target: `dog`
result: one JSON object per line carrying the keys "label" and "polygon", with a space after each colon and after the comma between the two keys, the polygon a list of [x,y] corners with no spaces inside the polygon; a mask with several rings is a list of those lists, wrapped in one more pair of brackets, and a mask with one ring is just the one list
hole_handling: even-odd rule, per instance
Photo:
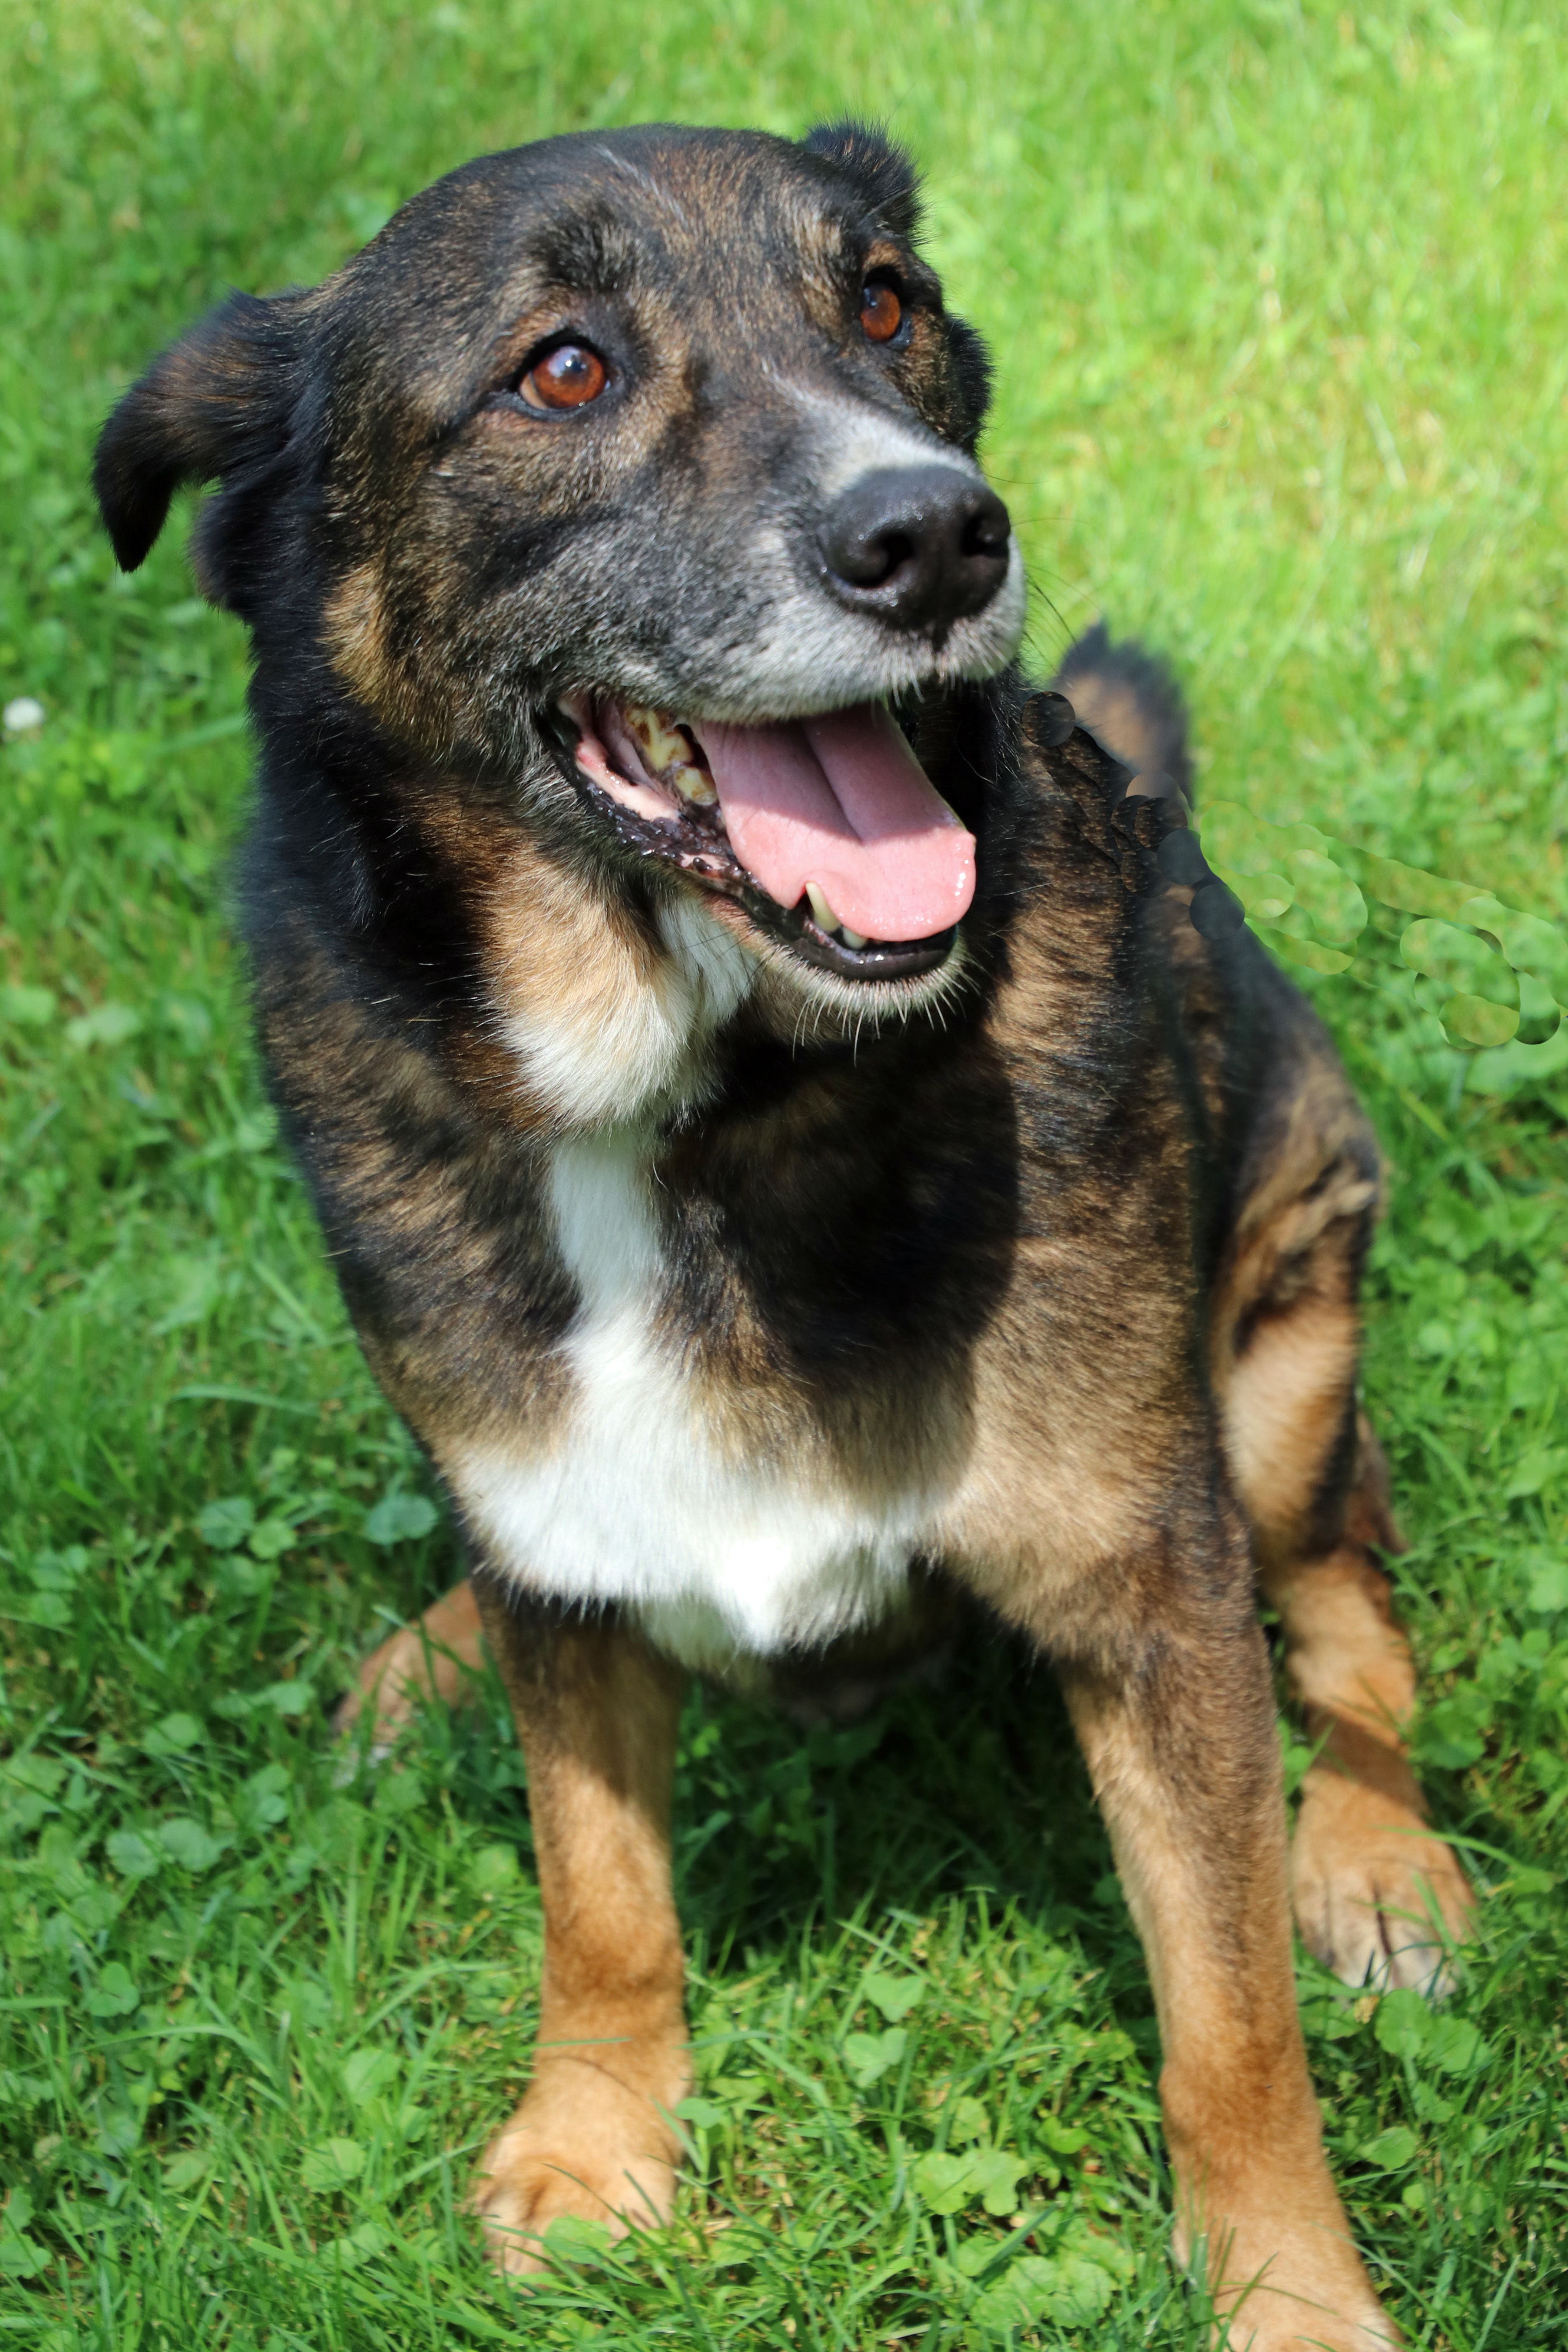
{"label": "dog", "polygon": [[[1432,1983],[1468,1921],[1469,1888],[1428,1822],[1404,1742],[1414,1680],[1377,1554],[1400,1549],[1380,1452],[1357,1402],[1358,1281],[1381,1187],[1376,1145],[1321,1024],[1248,935],[1186,821],[1192,778],[1179,697],[1160,664],[1096,627],[1042,692],[1019,675],[1025,574],[1006,510],[976,462],[990,364],[921,255],[915,171],[877,131],[846,121],[803,141],[662,126],[556,139],[471,163],[415,199],[321,288],[225,302],[123,395],[100,441],[95,487],[121,566],[142,562],[182,482],[216,482],[193,539],[201,588],[251,628],[261,778],[240,891],[264,1061],[367,1358],[450,1497],[471,1576],[367,1664],[352,1702],[384,1746],[422,1689],[454,1689],[488,1643],[524,1747],[546,1936],[536,2070],[484,2160],[475,2199],[503,2267],[535,2267],[556,2216],[655,2223],[672,2210],[688,2064],[668,1830],[678,1715],[690,1673],[830,1709],[862,1699],[976,1608],[1026,1636],[1059,1675],[1152,1969],[1178,2234],[1255,2352],[1392,2342],[1325,2163],[1293,1996],[1290,1927],[1349,1982]],[[1286,1670],[1317,1744],[1290,1856],[1259,1591],[1279,1615]]]}

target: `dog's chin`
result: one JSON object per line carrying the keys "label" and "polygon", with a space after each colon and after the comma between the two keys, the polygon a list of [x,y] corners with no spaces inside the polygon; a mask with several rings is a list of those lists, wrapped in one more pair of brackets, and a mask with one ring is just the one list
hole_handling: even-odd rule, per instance
{"label": "dog's chin", "polygon": [[948,993],[964,960],[957,921],[909,938],[877,938],[852,930],[812,887],[788,906],[768,891],[735,853],[699,733],[663,714],[600,696],[563,697],[545,730],[578,798],[595,822],[661,879],[693,894],[781,980],[788,979],[820,1013],[839,1011],[858,1024],[888,1013],[907,1014],[923,1002]]}
{"label": "dog's chin", "polygon": [[756,926],[748,943],[758,955],[762,974],[754,1001],[776,1034],[813,1045],[856,1045],[883,1030],[924,1018],[945,1027],[949,1007],[956,1004],[974,978],[962,923],[942,935],[941,960],[900,976],[846,978],[826,966],[813,962]]}

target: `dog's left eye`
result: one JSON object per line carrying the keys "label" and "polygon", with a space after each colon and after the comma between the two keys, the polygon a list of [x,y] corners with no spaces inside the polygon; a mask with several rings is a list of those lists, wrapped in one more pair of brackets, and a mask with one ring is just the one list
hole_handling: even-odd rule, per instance
{"label": "dog's left eye", "polygon": [[556,346],[535,362],[521,378],[518,392],[526,404],[541,410],[558,411],[580,407],[598,397],[606,385],[607,373],[604,361],[588,347],[570,342]]}
{"label": "dog's left eye", "polygon": [[895,288],[885,280],[868,280],[861,290],[860,322],[868,339],[877,342],[888,342],[898,334],[904,319],[904,307]]}

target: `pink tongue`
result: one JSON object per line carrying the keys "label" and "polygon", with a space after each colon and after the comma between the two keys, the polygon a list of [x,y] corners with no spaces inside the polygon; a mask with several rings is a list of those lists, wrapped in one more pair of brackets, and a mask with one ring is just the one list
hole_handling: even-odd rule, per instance
{"label": "pink tongue", "polygon": [[968,908],[974,890],[973,840],[933,788],[889,713],[882,706],[867,704],[801,723],[748,728],[704,723],[700,730],[732,849],[752,876],[776,902],[792,908],[815,882],[844,925],[874,940],[898,941],[924,938],[952,927]]}

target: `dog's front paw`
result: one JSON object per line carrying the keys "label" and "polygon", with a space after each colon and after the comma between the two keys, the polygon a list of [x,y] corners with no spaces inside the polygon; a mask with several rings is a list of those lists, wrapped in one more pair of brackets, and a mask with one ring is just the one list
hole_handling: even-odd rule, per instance
{"label": "dog's front paw", "polygon": [[1476,1898],[1451,1849],[1412,1808],[1329,1767],[1318,1766],[1308,1775],[1291,1853],[1292,1900],[1301,1937],[1315,1957],[1348,1984],[1415,1988],[1438,2000],[1453,1988],[1449,1953],[1468,1933]]}
{"label": "dog's front paw", "polygon": [[1299,2297],[1260,2288],[1236,2305],[1214,2336],[1216,2352],[1400,2352],[1405,2340],[1377,2303],[1363,2297],[1360,2308],[1337,2312],[1321,2305],[1310,2296]]}
{"label": "dog's front paw", "polygon": [[1334,2228],[1305,2229],[1288,2221],[1272,2227],[1266,2219],[1221,2232],[1224,2265],[1215,2262],[1214,2240],[1205,2236],[1193,2250],[1184,2231],[1176,2231],[1172,2253],[1193,2284],[1207,2291],[1217,2313],[1211,2338],[1215,2352],[1399,2352],[1405,2340],[1378,2301],[1351,2244]]}
{"label": "dog's front paw", "polygon": [[605,2224],[616,2238],[633,2226],[649,2229],[668,2221],[674,2207],[679,2145],[658,2104],[584,2061],[561,2057],[546,2063],[523,2103],[488,2151],[472,2195],[494,2262],[509,2274],[542,2271],[550,2258],[544,2234],[553,2221],[570,2218]]}

